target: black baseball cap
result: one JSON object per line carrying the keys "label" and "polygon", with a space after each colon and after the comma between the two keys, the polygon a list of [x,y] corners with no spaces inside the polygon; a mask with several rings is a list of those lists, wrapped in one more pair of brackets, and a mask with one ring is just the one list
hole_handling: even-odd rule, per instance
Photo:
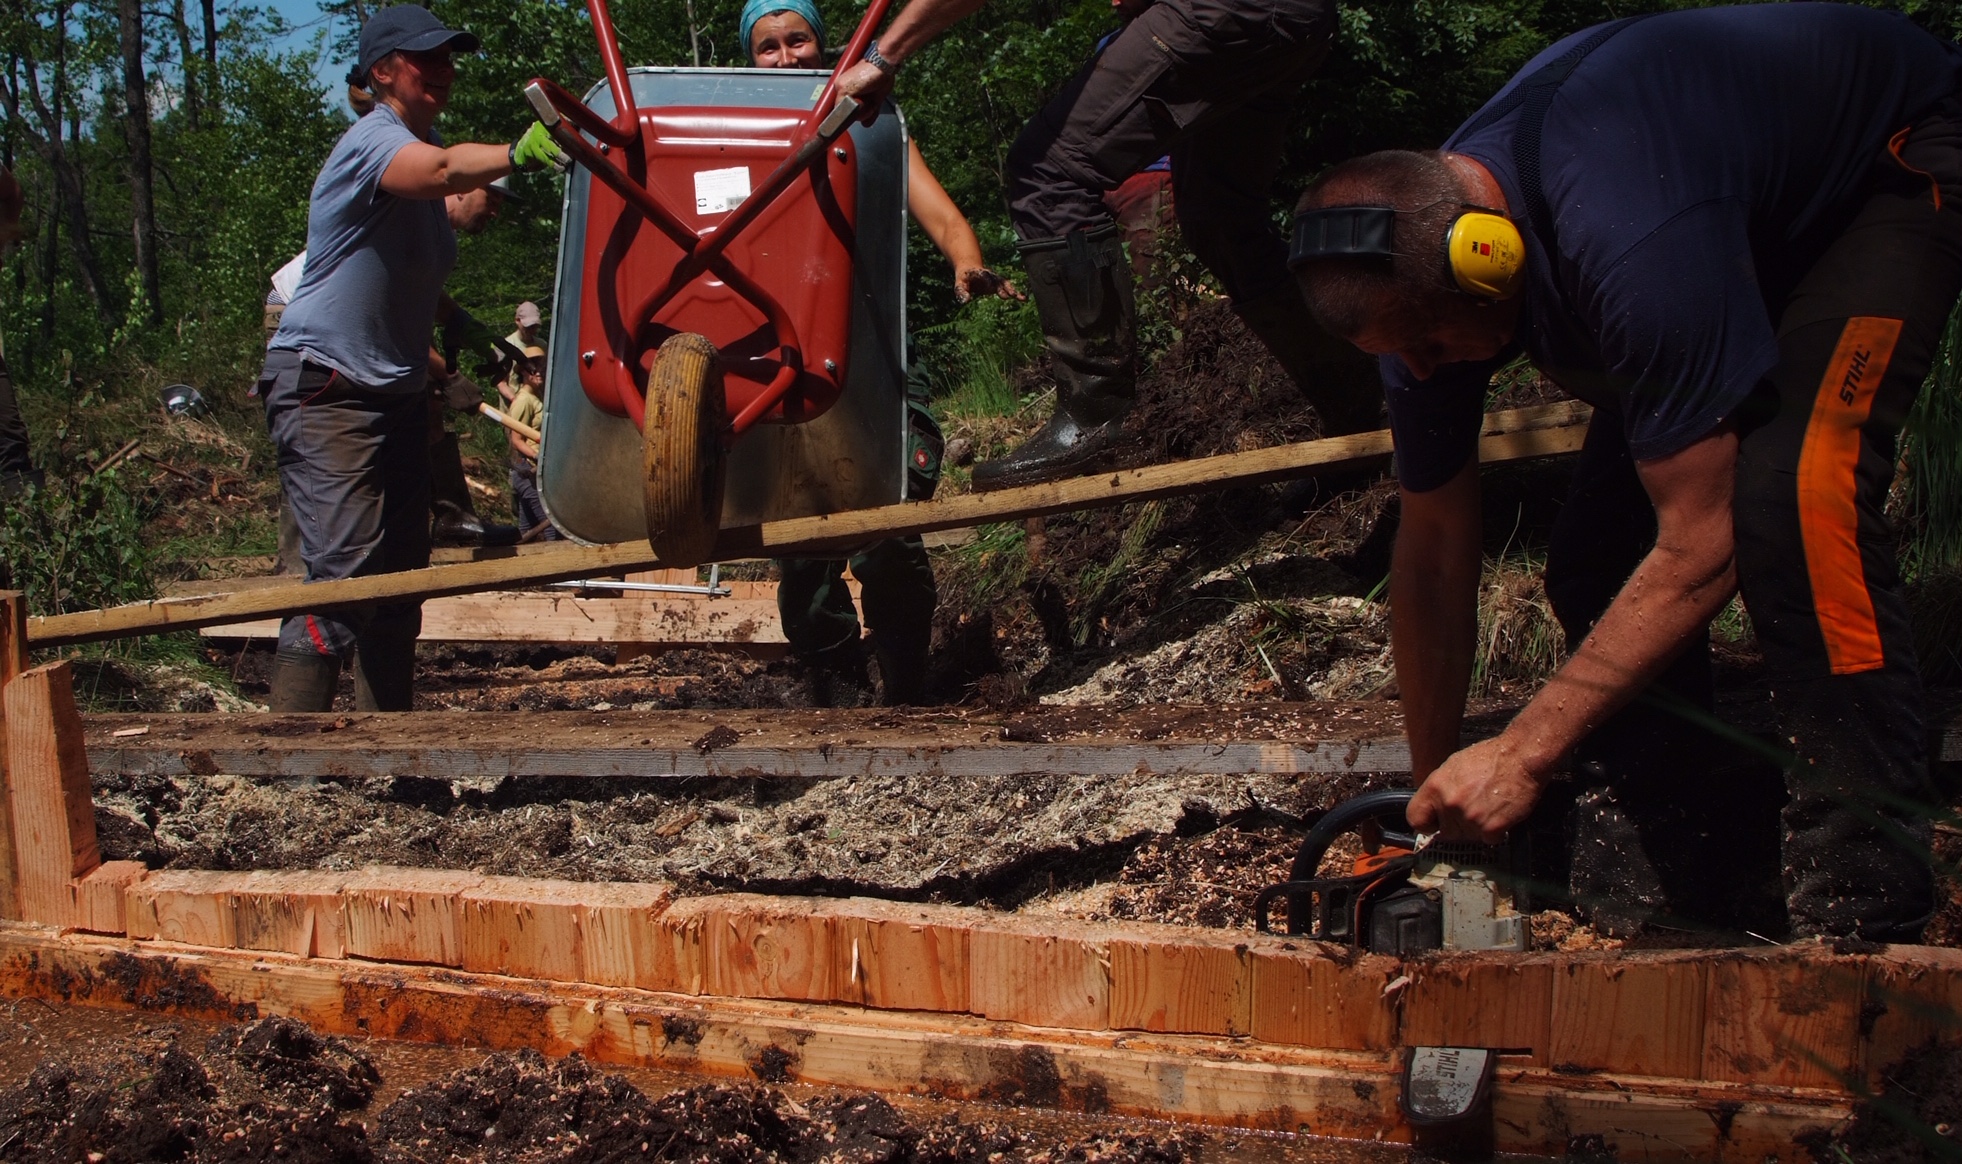
{"label": "black baseball cap", "polygon": [[357,68],[364,78],[381,59],[396,51],[427,51],[447,47],[460,51],[475,52],[482,46],[476,34],[448,28],[426,8],[414,3],[403,3],[382,9],[369,18],[362,28],[359,39]]}

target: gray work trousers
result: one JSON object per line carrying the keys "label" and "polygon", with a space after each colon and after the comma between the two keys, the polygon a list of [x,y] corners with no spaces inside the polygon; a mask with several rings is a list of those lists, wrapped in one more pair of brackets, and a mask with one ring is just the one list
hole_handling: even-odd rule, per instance
{"label": "gray work trousers", "polygon": [[1285,244],[1272,221],[1270,193],[1283,153],[1294,97],[1325,56],[1335,27],[1335,7],[1326,0],[1159,0],[1132,21],[1043,108],[1016,139],[1005,164],[1011,220],[1023,241],[1054,238],[1110,220],[1101,196],[1167,152],[1172,157],[1174,205],[1184,239],[1236,303],[1256,300],[1292,286],[1285,264]]}
{"label": "gray work trousers", "polygon": [[[307,583],[427,567],[430,559],[428,446],[428,403],[423,390],[380,392],[354,384],[331,369],[302,360],[297,351],[269,350],[260,384],[285,496],[298,524]],[[386,603],[287,618],[281,629],[279,651],[347,657],[365,641],[373,658],[394,657],[412,647],[421,625],[420,602]]]}

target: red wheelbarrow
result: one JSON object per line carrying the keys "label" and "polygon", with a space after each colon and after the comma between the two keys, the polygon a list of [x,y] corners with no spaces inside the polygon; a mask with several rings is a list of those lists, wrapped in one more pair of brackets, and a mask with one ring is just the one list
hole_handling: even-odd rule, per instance
{"label": "red wheelbarrow", "polygon": [[[564,373],[560,350],[572,339],[572,368],[588,406],[639,428],[642,505],[646,533],[663,564],[680,567],[709,559],[722,521],[727,457],[734,442],[760,425],[807,425],[834,407],[847,385],[854,335],[853,264],[859,226],[861,173],[852,127],[858,105],[835,94],[837,74],[860,57],[891,1],[874,0],[809,112],[779,107],[676,105],[640,107],[604,0],[588,0],[614,110],[608,118],[548,79],[533,79],[525,95],[560,145],[593,179],[585,198],[582,237],[565,239],[551,370]],[[572,291],[564,284],[577,246],[576,334],[562,334]],[[558,374],[548,390],[548,401],[567,386]]]}

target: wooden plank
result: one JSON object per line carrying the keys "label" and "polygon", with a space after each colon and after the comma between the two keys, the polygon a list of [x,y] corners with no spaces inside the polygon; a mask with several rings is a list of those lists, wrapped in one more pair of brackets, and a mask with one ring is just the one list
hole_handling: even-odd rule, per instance
{"label": "wooden plank", "polygon": [[1714,1081],[1746,1081],[1793,1086],[1839,1086],[1858,1076],[1860,1068],[1859,1025],[1864,999],[1865,959],[1833,955],[1824,946],[1799,946],[1764,952],[1736,952],[1709,964],[1703,1078]]}
{"label": "wooden plank", "polygon": [[463,964],[462,896],[483,880],[478,875],[448,871],[375,866],[348,873],[343,890],[347,955],[377,961],[423,963],[459,968]]}
{"label": "wooden plank", "polygon": [[1547,1057],[1552,1066],[1568,1072],[1594,1071],[1690,1079],[1701,1077],[1707,993],[1707,959],[1694,955],[1660,955],[1620,952],[1575,955],[1559,966],[1553,978],[1551,1041]]}
{"label": "wooden plank", "polygon": [[233,908],[235,942],[240,949],[282,952],[302,957],[341,958],[347,954],[347,923],[343,897],[348,877],[340,872],[295,870],[252,872],[227,889]]}
{"label": "wooden plank", "polygon": [[975,912],[965,908],[853,898],[834,906],[836,956],[846,961],[840,1000],[875,1008],[953,1013],[969,1011],[969,928]]}
{"label": "wooden plank", "polygon": [[673,901],[672,887],[664,883],[603,883],[584,886],[575,916],[582,939],[582,981],[598,985],[627,986],[670,991],[680,989],[681,978],[676,965],[672,930],[662,925],[660,920]]}
{"label": "wooden plank", "polygon": [[1183,927],[1125,927],[1138,935],[1109,942],[1111,1028],[1199,1034],[1244,1035],[1251,1030],[1251,948],[1256,938],[1218,935]]}
{"label": "wooden plank", "polygon": [[101,862],[96,837],[84,733],[73,696],[70,664],[61,661],[26,670],[7,683],[4,692],[4,714],[7,725],[5,791],[10,806],[19,911],[22,919],[51,925],[73,925],[76,921],[71,883],[93,871]]}
{"label": "wooden plank", "polygon": [[[1281,1048],[1213,1037],[1004,1028],[983,1019],[877,1011],[848,1006],[693,998],[626,989],[554,984],[548,988],[457,971],[204,950],[0,925],[0,995],[217,1019],[284,1014],[328,1033],[583,1055],[596,1062],[808,1084],[1113,1113],[1389,1142],[1407,1142],[1410,1133],[1396,1109],[1396,1057]],[[1694,1158],[1805,1161],[1797,1134],[1848,1118],[1850,1096],[1818,1090],[1559,1074],[1531,1069],[1503,1072],[1495,1087],[1495,1147],[1501,1151],[1563,1156],[1574,1138],[1596,1136],[1622,1161]]]}
{"label": "wooden plank", "polygon": [[585,895],[577,882],[485,875],[459,895],[461,967],[470,971],[561,981],[580,981],[585,954],[576,912]]}
{"label": "wooden plank", "polygon": [[1357,953],[1348,949],[1295,939],[1252,951],[1251,1034],[1266,1042],[1340,1050],[1387,1051],[1396,1047],[1397,1014],[1394,996],[1385,992],[1400,976],[1403,964],[1393,957]]}
{"label": "wooden plank", "polygon": [[[8,760],[7,727],[4,703],[0,701],[0,919],[18,919],[22,916],[18,881],[19,871],[14,836],[14,815],[6,772]],[[26,596],[20,591],[0,591],[0,692],[27,667]]]}
{"label": "wooden plank", "polygon": [[237,938],[232,891],[244,885],[250,874],[241,872],[162,870],[136,881],[128,887],[126,920],[128,936],[139,940],[157,940],[220,948],[236,948]]}
{"label": "wooden plank", "polygon": [[1534,1066],[1549,1066],[1554,969],[1560,959],[1551,955],[1430,955],[1405,964],[1411,983],[1401,996],[1400,1040],[1404,1045],[1482,1047],[1528,1053]]}
{"label": "wooden plank", "polygon": [[[1207,736],[1190,729],[1168,734],[1160,723],[1122,713],[1101,716],[1095,726],[1054,739],[1010,740],[1012,717],[968,714],[786,710],[716,712],[712,722],[735,732],[736,740],[710,748],[700,746],[711,726],[699,712],[532,713],[518,737],[502,713],[444,712],[378,716],[290,715],[102,716],[91,719],[89,766],[102,775],[298,777],[389,780],[413,777],[482,786],[507,779],[558,777],[789,777],[828,779],[905,775],[930,780],[1063,772],[1089,776],[1407,772],[1408,750],[1394,714],[1369,706],[1329,704],[1325,713],[1269,703],[1212,709]],[[1270,737],[1293,730],[1297,713],[1310,743]],[[1362,717],[1354,728],[1339,725],[1351,712]]]}
{"label": "wooden plank", "polygon": [[1878,1090],[1885,1087],[1887,1072],[1910,1052],[1932,1039],[1962,1043],[1962,950],[1914,946],[1889,946],[1867,959],[1864,1000],[1859,1013],[1860,1061],[1866,1086]]}
{"label": "wooden plank", "polygon": [[139,861],[117,860],[103,863],[86,875],[75,880],[71,887],[74,899],[73,925],[79,929],[100,933],[121,935],[127,932],[126,898],[131,887],[148,875],[148,869]]}
{"label": "wooden plank", "polygon": [[969,1010],[990,1019],[1095,1032],[1109,1029],[1111,1016],[1110,943],[1123,935],[1120,928],[1054,919],[1019,918],[1013,915],[983,915],[969,931]]}
{"label": "wooden plank", "polygon": [[703,993],[715,996],[824,1002],[840,999],[845,993],[833,903],[818,899],[775,897],[749,894],[725,894],[681,900],[671,907],[663,921],[673,926],[699,917],[702,940]]}
{"label": "wooden plank", "polygon": [[[571,593],[490,592],[433,599],[424,604],[420,642],[640,643],[679,645],[718,643],[781,645],[786,643],[774,598],[714,598],[630,593],[619,597],[585,597]],[[218,639],[276,639],[281,623],[280,618],[204,627],[203,637]]]}
{"label": "wooden plank", "polygon": [[[1285,480],[1324,471],[1339,471],[1382,462],[1392,450],[1386,430],[1014,488],[724,530],[711,556],[715,560],[829,552],[884,538]],[[430,598],[662,567],[647,542],[641,541],[599,546],[557,545],[540,553],[312,584],[224,594],[172,599],[28,620],[31,645],[46,647],[334,609],[365,603]],[[1491,415],[1480,443],[1480,458],[1490,463],[1576,452],[1585,433],[1586,406],[1562,403]]]}

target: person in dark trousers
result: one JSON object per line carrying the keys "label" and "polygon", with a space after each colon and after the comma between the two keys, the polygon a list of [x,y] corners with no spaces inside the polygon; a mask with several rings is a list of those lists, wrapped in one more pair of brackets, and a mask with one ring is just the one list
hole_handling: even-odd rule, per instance
{"label": "person in dark trousers", "polygon": [[[1294,97],[1326,54],[1335,25],[1335,5],[1327,0],[1144,0],[1119,7],[1129,18],[1123,30],[1032,119],[1009,151],[1005,170],[1010,210],[1057,379],[1056,411],[1043,429],[1017,450],[973,469],[977,490],[1027,484],[1095,470],[1122,444],[1122,420],[1134,404],[1137,374],[1134,291],[1119,232],[1102,198],[1161,155],[1171,155],[1175,211],[1185,242],[1219,280],[1238,314],[1261,339],[1319,413],[1324,433],[1333,435],[1375,428],[1381,398],[1369,363],[1316,327],[1287,275],[1284,243],[1273,225],[1268,195],[1282,157]],[[840,92],[874,104],[890,91],[897,68],[940,32],[979,7],[983,0],[912,0],[860,62],[841,77]]]}
{"label": "person in dark trousers", "polygon": [[[1783,747],[1782,886],[1793,932],[1913,942],[1931,914],[1930,788],[1921,689],[1885,506],[1899,434],[1962,286],[1962,52],[1898,16],[1852,6],[1791,4],[1671,12],[1581,31],[1546,50],[1435,153],[1382,153],[1345,163],[1318,179],[1302,198],[1294,255],[1308,302],[1326,326],[1379,356],[1398,453],[1402,508],[1391,586],[1395,659],[1419,790],[1407,813],[1415,828],[1490,841],[1521,825],[1569,757],[1577,783],[1573,844],[1621,853],[1611,875],[1576,878],[1575,895],[1625,925],[1661,915],[1692,921],[1738,832],[1772,820],[1779,797],[1738,805],[1716,772],[1707,625],[1740,588],[1761,648]],[[1473,653],[1481,553],[1476,446],[1488,377],[1519,351],[1564,388],[1597,408],[1549,549],[1545,583],[1572,654],[1498,738],[1459,750],[1458,733]]]}
{"label": "person in dark trousers", "polygon": [[[476,50],[475,35],[446,28],[426,8],[405,4],[376,11],[360,32],[358,70],[376,98],[376,108],[349,128],[332,151],[312,191],[305,270],[272,340],[260,382],[285,493],[298,521],[308,582],[419,568],[429,561],[429,351],[441,288],[455,261],[456,243],[443,200],[482,187],[520,167],[562,163],[563,157],[536,123],[516,143],[442,145],[433,128],[454,83],[453,49]],[[328,710],[344,660],[353,655],[357,708],[406,711],[413,701],[414,642],[420,627],[420,603],[403,601],[289,618],[282,627],[272,678],[272,707],[282,711]]]}
{"label": "person in dark trousers", "polygon": [[[863,701],[868,689],[860,620],[845,578],[847,568],[860,585],[865,628],[869,630],[880,674],[881,702],[892,705],[924,703],[937,586],[922,539],[916,535],[880,541],[844,559],[779,559],[778,614],[793,654],[810,676],[811,701],[820,706],[853,706]],[[1019,299],[1015,286],[987,267],[974,229],[928,167],[916,141],[909,141],[908,211],[952,265],[958,301],[991,295]],[[741,14],[741,43],[756,66],[766,68],[821,68],[826,26],[812,0],[749,0]],[[907,373],[908,500],[930,500],[941,471],[942,434],[928,407],[930,388],[916,364]]]}

